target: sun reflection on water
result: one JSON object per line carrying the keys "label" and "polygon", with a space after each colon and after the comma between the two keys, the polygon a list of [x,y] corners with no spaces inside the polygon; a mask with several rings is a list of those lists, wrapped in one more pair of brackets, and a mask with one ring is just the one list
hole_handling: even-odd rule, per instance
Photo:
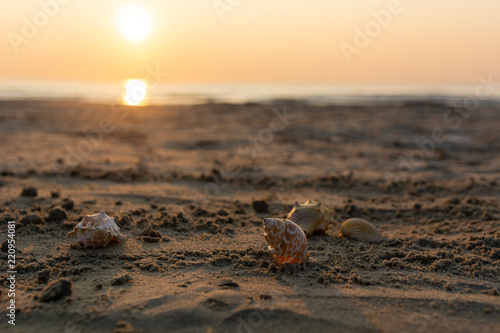
{"label": "sun reflection on water", "polygon": [[122,103],[126,105],[137,106],[143,106],[147,104],[147,87],[146,83],[142,80],[138,79],[131,79],[127,81],[125,86],[125,90],[124,94],[122,98]]}

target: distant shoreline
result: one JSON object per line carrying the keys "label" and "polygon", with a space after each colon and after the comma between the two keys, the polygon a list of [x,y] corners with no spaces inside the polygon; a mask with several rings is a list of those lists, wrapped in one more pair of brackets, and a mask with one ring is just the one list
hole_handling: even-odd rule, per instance
{"label": "distant shoreline", "polygon": [[[382,85],[378,86],[358,85],[322,85],[312,84],[308,85],[264,84],[260,85],[254,84],[163,84],[148,90],[148,105],[181,105],[215,103],[245,104],[250,103],[269,103],[286,100],[304,103],[310,105],[400,105],[430,103],[442,106],[452,106],[468,97],[474,95],[474,86],[432,85]],[[124,92],[123,86],[119,84],[101,83],[45,82],[0,81],[0,100],[58,100],[97,103],[115,103],[121,100]],[[495,94],[488,99],[487,105],[500,103],[500,91],[495,91]]]}

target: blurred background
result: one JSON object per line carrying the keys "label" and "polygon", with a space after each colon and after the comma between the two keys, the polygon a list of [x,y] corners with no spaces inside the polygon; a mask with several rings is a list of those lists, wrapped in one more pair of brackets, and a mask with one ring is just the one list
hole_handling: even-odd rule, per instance
{"label": "blurred background", "polygon": [[210,99],[238,102],[285,97],[344,102],[369,96],[418,96],[428,98],[471,95],[478,84],[478,77],[492,76],[493,81],[500,81],[500,19],[500,2],[493,0],[470,1],[460,0],[343,1],[335,0],[300,1],[296,0],[216,0],[192,1],[176,0],[118,1],[23,0],[2,2],[0,14],[2,25],[0,76],[0,98],[70,98],[105,101],[119,100],[125,104],[198,102]]}

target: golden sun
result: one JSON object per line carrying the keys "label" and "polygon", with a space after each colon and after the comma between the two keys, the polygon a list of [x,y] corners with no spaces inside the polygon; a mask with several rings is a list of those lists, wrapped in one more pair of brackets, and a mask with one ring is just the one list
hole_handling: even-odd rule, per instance
{"label": "golden sun", "polygon": [[130,6],[123,9],[118,15],[117,21],[118,27],[123,36],[129,40],[136,43],[143,41],[151,33],[153,22],[150,13],[143,8],[139,6]]}

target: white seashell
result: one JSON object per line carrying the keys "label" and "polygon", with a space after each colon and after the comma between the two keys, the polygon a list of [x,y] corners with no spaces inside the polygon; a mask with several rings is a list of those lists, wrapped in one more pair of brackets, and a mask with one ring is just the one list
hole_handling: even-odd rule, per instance
{"label": "white seashell", "polygon": [[385,239],[382,235],[376,228],[374,225],[367,221],[359,218],[350,218],[342,223],[340,236],[343,238],[353,238],[361,240],[372,241],[379,241]]}
{"label": "white seashell", "polygon": [[102,210],[99,214],[89,215],[85,216],[77,226],[70,232],[66,236],[76,235],[79,242],[83,244],[86,247],[106,247],[109,242],[125,238],[127,237],[119,232],[119,227],[115,224],[114,218],[110,217]]}
{"label": "white seashell", "polygon": [[303,230],[296,224],[292,221],[274,218],[265,218],[263,224],[265,233],[264,236],[268,244],[268,248],[275,261],[280,264],[287,263],[301,263],[307,261],[307,239]]}
{"label": "white seashell", "polygon": [[291,211],[288,214],[287,219],[291,220],[302,228],[309,238],[315,231],[325,231],[328,225],[333,222],[333,216],[330,210],[319,202],[317,201],[309,201],[309,200],[301,204],[300,205],[297,201]]}

